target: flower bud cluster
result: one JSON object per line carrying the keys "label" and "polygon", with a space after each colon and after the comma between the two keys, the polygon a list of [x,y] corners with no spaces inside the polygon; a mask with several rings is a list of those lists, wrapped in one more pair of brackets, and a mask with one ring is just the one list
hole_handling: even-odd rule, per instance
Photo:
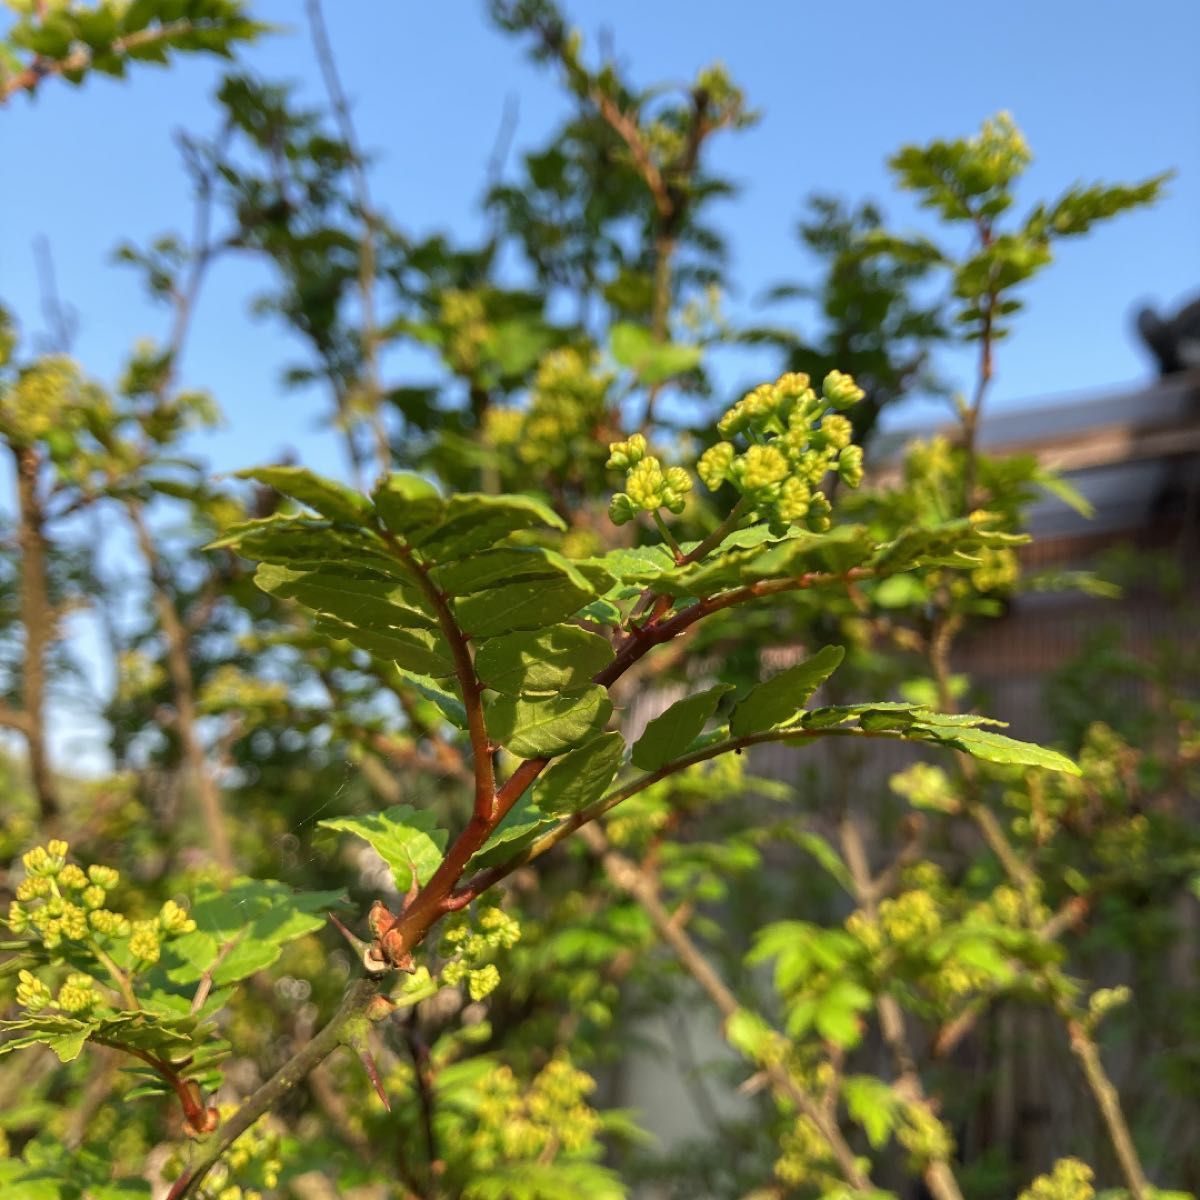
{"label": "flower bud cluster", "polygon": [[[852,441],[853,427],[839,410],[851,407],[865,395],[850,376],[836,370],[826,375],[820,396],[811,386],[808,374],[788,372],[773,384],[761,384],[728,410],[717,424],[723,440],[704,452],[697,465],[697,473],[708,489],[716,492],[725,482],[730,484],[781,533],[796,523],[818,532],[829,528],[831,507],[821,485],[828,473],[835,471],[848,486],[857,487],[863,478],[863,453]],[[750,444],[742,451],[735,440],[740,438]]]}
{"label": "flower bud cluster", "polygon": [[1056,1162],[1052,1172],[1036,1178],[1028,1189],[1021,1193],[1018,1200],[1091,1200],[1095,1193],[1092,1183],[1093,1170],[1077,1158],[1066,1158]]}
{"label": "flower bud cluster", "polygon": [[524,1089],[508,1065],[498,1065],[482,1080],[477,1115],[480,1124],[469,1140],[475,1167],[484,1172],[508,1161],[528,1161],[552,1156],[558,1152],[574,1155],[590,1149],[600,1128],[599,1116],[585,1099],[595,1089],[595,1081],[561,1054],[552,1059]]}
{"label": "flower bud cluster", "polygon": [[494,963],[486,961],[498,950],[510,949],[520,940],[521,932],[518,922],[497,906],[482,908],[477,918],[478,929],[473,929],[469,918],[464,915],[448,923],[442,937],[441,954],[452,957],[441,970],[441,982],[453,987],[465,981],[472,1001],[482,1000],[498,987],[501,979],[499,970]]}
{"label": "flower bud cluster", "polygon": [[609,515],[614,524],[621,525],[631,520],[640,512],[654,513],[663,507],[675,515],[681,513],[686,505],[686,497],[692,486],[692,480],[685,469],[679,466],[664,468],[658,458],[647,453],[647,442],[642,434],[634,434],[627,441],[610,444],[609,469],[627,470],[626,491],[615,493],[610,504]]}
{"label": "flower bud cluster", "polygon": [[[843,1189],[844,1181],[826,1139],[812,1120],[806,1116],[798,1116],[780,1140],[781,1155],[774,1164],[774,1171],[777,1178],[791,1189],[802,1189],[813,1194],[832,1195]],[[865,1160],[859,1160],[860,1165],[866,1165]]]}
{"label": "flower bud cluster", "polygon": [[491,407],[484,418],[488,441],[501,455],[501,464],[512,463],[518,471],[531,467],[559,479],[586,483],[596,478],[604,460],[603,443],[598,435],[609,423],[608,396],[613,376],[599,368],[599,357],[594,348],[585,349],[567,346],[553,350],[541,359],[530,390],[529,406],[525,410]]}
{"label": "flower bud cluster", "polygon": [[900,1108],[895,1140],[908,1152],[911,1166],[918,1171],[932,1161],[945,1161],[952,1158],[955,1148],[953,1136],[943,1123],[928,1106],[918,1103],[907,1103]]}
{"label": "flower bud cluster", "polygon": [[[205,1200],[262,1200],[265,1194],[277,1188],[283,1168],[282,1138],[274,1128],[269,1117],[263,1117],[237,1138],[208,1175],[198,1194]],[[176,1177],[184,1172],[189,1165],[183,1155],[176,1153],[167,1158],[162,1169],[167,1177]],[[237,1112],[236,1104],[221,1104],[216,1111],[222,1124]]]}
{"label": "flower bud cluster", "polygon": [[[109,961],[101,941],[125,942],[136,966],[157,962],[163,939],[194,931],[196,924],[176,901],[166,900],[155,918],[136,920],[107,906],[109,892],[119,884],[119,874],[114,868],[94,863],[86,868],[67,861],[68,843],[53,839],[44,846],[36,846],[23,856],[26,877],[18,884],[14,901],[8,906],[7,923],[15,933],[36,937],[47,951],[60,952],[66,944],[85,952],[92,951],[98,963]],[[53,1001],[49,990],[29,972],[22,972],[18,1000],[29,1009],[56,1007],[66,1012],[85,1012],[96,1000],[90,975],[70,974]]]}

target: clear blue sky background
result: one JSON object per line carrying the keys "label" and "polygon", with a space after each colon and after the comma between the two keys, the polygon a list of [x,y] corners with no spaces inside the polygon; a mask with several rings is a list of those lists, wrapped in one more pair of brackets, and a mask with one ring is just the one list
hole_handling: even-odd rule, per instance
{"label": "clear blue sky background", "polygon": [[[1025,193],[1032,202],[1079,180],[1129,181],[1171,167],[1179,172],[1165,202],[1064,247],[1059,262],[1028,292],[1029,310],[999,360],[996,407],[1149,378],[1149,362],[1130,332],[1131,309],[1142,300],[1169,307],[1200,288],[1200,4],[1197,0],[1027,0],[989,5],[946,0],[802,2],[706,0],[575,0],[567,9],[590,40],[605,29],[637,80],[690,79],[699,65],[721,58],[764,116],[758,128],[714,140],[712,164],[743,188],[722,214],[731,239],[738,308],[779,278],[804,279],[807,263],[792,233],[806,193],[817,190],[879,199],[904,227],[929,221],[892,188],[883,161],[901,143],[972,132],[986,116],[1008,108],[1024,129],[1036,155]],[[0,113],[0,147],[6,167],[0,198],[0,295],[32,333],[42,329],[32,242],[43,234],[52,246],[61,294],[80,316],[75,351],[94,375],[111,380],[134,338],[164,333],[166,315],[148,304],[133,273],[110,264],[114,244],[188,226],[190,206],[171,131],[213,129],[210,97],[222,64],[203,58],[169,71],[135,67],[124,84],[97,78],[80,91],[51,80],[32,105],[19,98]],[[327,21],[365,145],[378,156],[374,195],[404,227],[468,235],[480,228],[479,191],[507,96],[520,103],[514,152],[539,144],[567,110],[553,72],[530,63],[517,43],[493,31],[476,1],[326,0]],[[316,427],[325,399],[285,393],[278,382],[281,363],[295,354],[275,325],[249,317],[246,297],[267,280],[246,262],[226,262],[214,275],[200,305],[186,364],[186,381],[212,389],[227,415],[227,427],[200,446],[220,470],[262,461],[289,445],[314,467],[337,468],[337,449]],[[295,78],[317,100],[318,78],[300,0],[262,0],[255,13],[288,28],[245,53],[245,64],[268,77]],[[724,381],[732,388],[745,380],[740,368]]]}

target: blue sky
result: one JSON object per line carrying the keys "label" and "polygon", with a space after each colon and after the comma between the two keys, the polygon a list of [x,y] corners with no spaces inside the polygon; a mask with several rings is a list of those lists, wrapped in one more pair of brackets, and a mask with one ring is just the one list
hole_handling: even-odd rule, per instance
{"label": "blue sky", "polygon": [[[775,280],[805,278],[806,261],[792,233],[805,196],[814,189],[881,201],[899,226],[915,227],[929,220],[892,188],[883,160],[902,143],[968,133],[1000,108],[1013,112],[1037,155],[1023,192],[1032,203],[1078,180],[1129,181],[1170,167],[1179,172],[1165,201],[1064,247],[1059,261],[1028,293],[1029,307],[1014,338],[1001,349],[995,406],[1102,389],[1150,376],[1149,363],[1130,333],[1130,312],[1140,300],[1168,308],[1200,287],[1200,5],[1193,0],[1029,0],[991,5],[911,0],[903,5],[853,0],[821,5],[792,2],[577,0],[567,10],[591,42],[604,29],[638,82],[691,78],[699,65],[722,59],[764,117],[756,129],[714,140],[711,163],[743,188],[722,214],[732,245],[737,310]],[[95,376],[112,379],[133,340],[165,330],[165,314],[146,303],[134,274],[109,262],[114,244],[187,227],[190,207],[171,132],[213,128],[209,99],[222,65],[206,58],[171,70],[135,69],[124,84],[97,78],[80,91],[52,80],[32,105],[19,98],[0,113],[0,148],[8,165],[0,206],[0,295],[31,333],[42,329],[32,242],[42,234],[52,246],[60,293],[80,317],[75,351]],[[480,228],[479,189],[507,97],[520,105],[514,153],[539,143],[567,110],[553,72],[527,62],[521,46],[489,28],[480,0],[417,4],[407,0],[326,0],[327,21],[365,145],[378,156],[373,194],[400,224],[416,232],[445,228],[465,236]],[[186,381],[212,389],[227,416],[226,427],[198,446],[220,470],[262,461],[291,446],[314,467],[338,468],[337,450],[317,426],[324,399],[285,392],[278,383],[281,364],[296,355],[275,325],[249,317],[246,300],[267,278],[246,262],[227,262],[214,274],[200,304],[185,367]],[[245,63],[266,76],[299,79],[316,100],[317,76],[300,0],[262,0],[255,14],[287,28],[246,52]],[[731,388],[746,381],[741,369],[722,380]]]}

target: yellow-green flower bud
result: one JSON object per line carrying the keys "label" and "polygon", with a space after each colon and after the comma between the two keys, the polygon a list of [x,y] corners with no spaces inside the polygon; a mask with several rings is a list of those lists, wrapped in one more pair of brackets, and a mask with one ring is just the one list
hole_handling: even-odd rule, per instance
{"label": "yellow-green flower bud", "polygon": [[811,489],[806,481],[794,475],[784,482],[776,506],[780,519],[789,524],[799,522],[807,516],[811,500]]}
{"label": "yellow-green flower bud", "polygon": [[500,982],[500,974],[498,968],[493,964],[489,964],[480,968],[471,970],[468,975],[468,993],[473,1001],[479,1001],[483,999],[498,987]]}
{"label": "yellow-green flower bud", "polygon": [[88,876],[92,883],[108,890],[115,888],[119,881],[119,872],[113,868],[101,865],[90,865],[87,871]]}
{"label": "yellow-green flower bud", "polygon": [[631,469],[628,475],[626,488],[629,498],[637,508],[650,512],[662,506],[665,481],[661,465],[656,457],[647,456]]}
{"label": "yellow-green flower bud", "polygon": [[850,445],[853,432],[853,427],[849,419],[842,415],[834,413],[826,416],[820,421],[819,432],[820,438],[824,445],[839,451]]}
{"label": "yellow-green flower bud", "polygon": [[16,899],[23,901],[27,901],[37,898],[46,896],[50,894],[51,888],[49,879],[43,876],[31,876],[21,881],[16,890]]}
{"label": "yellow-green flower bud", "polygon": [[1055,1163],[1052,1173],[1038,1176],[1028,1189],[1019,1194],[1018,1200],[1092,1200],[1095,1194],[1092,1184],[1093,1173],[1090,1167],[1076,1158],[1065,1158]]}
{"label": "yellow-green flower bud", "polygon": [[81,890],[88,885],[88,879],[82,868],[72,863],[63,866],[58,875],[59,886],[77,890]]}
{"label": "yellow-green flower bud", "polygon": [[452,987],[458,985],[465,977],[469,969],[465,963],[456,960],[445,964],[441,972],[441,983]]}
{"label": "yellow-green flower bud", "polygon": [[633,434],[627,441],[610,443],[610,456],[606,464],[609,469],[625,469],[635,466],[646,456],[647,446],[646,440],[642,434]]}
{"label": "yellow-green flower bud", "polygon": [[735,478],[745,492],[760,492],[786,479],[789,473],[789,464],[783,453],[773,445],[752,445],[733,465],[732,470]]}
{"label": "yellow-green flower bud", "polygon": [[85,909],[71,903],[66,903],[63,907],[63,911],[60,919],[63,936],[71,940],[82,940],[87,936],[88,930],[87,915]]}
{"label": "yellow-green flower bud", "polygon": [[819,490],[812,495],[806,521],[807,527],[814,532],[825,532],[830,528],[832,507],[824,493]]}
{"label": "yellow-green flower bud", "polygon": [[158,921],[160,928],[165,932],[172,934],[181,934],[193,931],[196,927],[195,921],[189,918],[186,911],[173,900],[168,900],[163,905],[160,911]]}
{"label": "yellow-green flower bud", "polygon": [[129,936],[131,929],[129,922],[124,916],[102,908],[88,912],[88,921],[94,931],[121,938]]}
{"label": "yellow-green flower bud", "polygon": [[40,875],[48,873],[46,869],[49,862],[49,856],[45,847],[37,846],[22,855],[22,862],[27,872],[32,875]]}
{"label": "yellow-green flower bud", "polygon": [[842,480],[851,488],[857,488],[861,483],[864,475],[863,462],[863,452],[861,447],[857,445],[847,445],[840,452],[837,465],[837,471]]}
{"label": "yellow-green flower bud", "polygon": [[50,989],[28,970],[24,969],[19,971],[16,993],[17,1002],[24,1007],[35,1012],[45,1008],[51,1003],[52,997]]}
{"label": "yellow-green flower bud", "polygon": [[486,931],[486,939],[489,945],[509,949],[520,940],[521,932],[520,925],[515,919],[498,907],[489,907],[482,912],[479,919],[480,927]]}
{"label": "yellow-green flower bud", "polygon": [[98,998],[94,990],[95,981],[89,975],[72,972],[59,990],[57,1000],[58,1005],[61,1010],[68,1013],[81,1013],[92,1007]]}
{"label": "yellow-green flower bud", "polygon": [[804,405],[810,404],[816,398],[811,386],[811,380],[809,374],[802,372],[788,372],[779,377],[774,386],[776,392],[781,401],[794,405],[798,403]]}
{"label": "yellow-green flower bud", "polygon": [[105,902],[107,893],[104,889],[95,885],[90,885],[84,889],[81,899],[85,908],[93,910],[102,908]]}
{"label": "yellow-green flower bud", "polygon": [[12,931],[18,933],[25,932],[29,926],[29,915],[19,902],[15,900],[10,903],[7,916],[7,922]]}
{"label": "yellow-green flower bud", "polygon": [[136,921],[132,925],[130,941],[130,951],[134,957],[148,963],[156,962],[160,955],[160,942],[157,921]]}
{"label": "yellow-green flower bud", "polygon": [[628,495],[622,491],[614,494],[610,502],[609,511],[609,518],[614,524],[619,526],[627,523],[636,516],[637,509]]}
{"label": "yellow-green flower bud", "polygon": [[849,408],[863,399],[866,393],[858,386],[850,375],[834,370],[825,377],[822,386],[823,397],[837,409]]}
{"label": "yellow-green flower bud", "polygon": [[707,449],[701,456],[697,464],[697,473],[708,490],[716,492],[729,476],[729,471],[737,451],[731,442],[722,441]]}
{"label": "yellow-green flower bud", "polygon": [[661,491],[662,503],[669,511],[675,514],[681,513],[686,506],[686,495],[692,488],[692,480],[684,468],[676,466],[668,469],[665,476],[664,486]]}

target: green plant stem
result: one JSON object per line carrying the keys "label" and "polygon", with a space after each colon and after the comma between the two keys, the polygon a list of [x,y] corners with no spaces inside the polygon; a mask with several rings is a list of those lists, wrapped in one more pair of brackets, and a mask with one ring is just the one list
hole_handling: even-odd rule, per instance
{"label": "green plant stem", "polygon": [[140,1008],[129,977],[116,963],[96,942],[93,937],[89,944],[91,951],[104,966],[109,973],[121,994],[129,1010],[135,1011]]}
{"label": "green plant stem", "polygon": [[675,558],[677,564],[682,564],[684,560],[683,552],[667,524],[662,516],[661,511],[656,509],[653,514],[653,518],[658,531],[670,548]]}
{"label": "green plant stem", "polygon": [[702,560],[738,527],[742,518],[751,507],[746,497],[742,495],[728,515],[712,532],[682,558],[679,565],[685,565]]}
{"label": "green plant stem", "polygon": [[305,1078],[308,1073],[343,1044],[346,1034],[354,1023],[364,1020],[367,1007],[380,990],[380,984],[374,979],[360,978],[350,986],[334,1016],[307,1044],[249,1097],[229,1120],[223,1123],[205,1143],[198,1163],[176,1181],[167,1196],[167,1200],[180,1200],[195,1193],[200,1184],[233,1143],[263,1115],[272,1109]]}

